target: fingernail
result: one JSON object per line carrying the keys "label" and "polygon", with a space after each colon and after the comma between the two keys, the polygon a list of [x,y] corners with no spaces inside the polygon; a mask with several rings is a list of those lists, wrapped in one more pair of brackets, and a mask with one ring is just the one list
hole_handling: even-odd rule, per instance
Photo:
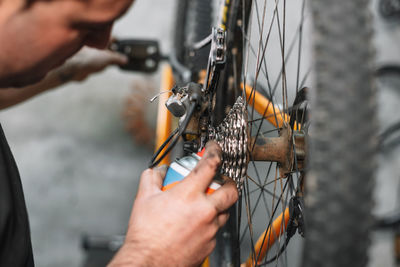
{"label": "fingernail", "polygon": [[160,165],[162,166],[158,166],[152,169],[155,170],[162,172],[166,172],[168,168],[168,166],[166,165]]}

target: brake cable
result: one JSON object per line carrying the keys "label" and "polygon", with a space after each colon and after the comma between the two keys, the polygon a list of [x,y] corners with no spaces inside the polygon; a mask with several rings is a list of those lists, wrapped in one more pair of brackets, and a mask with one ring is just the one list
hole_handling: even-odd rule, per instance
{"label": "brake cable", "polygon": [[[150,168],[157,166],[174,147],[187,128],[192,117],[196,110],[201,107],[203,96],[213,93],[218,83],[219,74],[225,63],[226,38],[226,34],[224,30],[217,28],[213,28],[212,33],[202,42],[201,46],[203,46],[210,42],[211,42],[211,46],[208,63],[205,82],[200,89],[192,84],[191,83],[186,87],[178,88],[175,86],[172,90],[174,94],[167,102],[166,105],[168,109],[174,116],[179,117],[185,116],[177,129],[175,129],[167,139],[157,150],[153,156],[149,165]],[[185,99],[186,103],[182,103],[182,99]],[[194,46],[193,49],[198,49],[199,47]],[[189,99],[189,105],[187,102]]]}
{"label": "brake cable", "polygon": [[[197,106],[197,103],[192,102],[187,115],[181,126],[175,129],[173,133],[169,136],[165,142],[161,145],[153,156],[149,165],[149,168],[152,168],[158,165],[173,148],[176,144],[178,141],[180,136],[184,133]],[[169,145],[165,150],[161,156],[159,156],[160,154],[168,143],[169,143]]]}

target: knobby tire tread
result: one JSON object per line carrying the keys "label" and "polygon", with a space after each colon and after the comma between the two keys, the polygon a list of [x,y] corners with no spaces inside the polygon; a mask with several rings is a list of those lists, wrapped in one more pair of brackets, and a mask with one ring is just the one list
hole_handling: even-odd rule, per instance
{"label": "knobby tire tread", "polygon": [[178,0],[176,8],[175,33],[174,36],[174,47],[175,53],[179,62],[193,71],[197,72],[205,68],[208,61],[209,46],[198,51],[193,56],[190,52],[190,46],[197,42],[198,42],[205,38],[211,33],[212,23],[212,4],[213,0]]}
{"label": "knobby tire tread", "polygon": [[306,180],[306,239],[303,254],[303,266],[311,267],[332,266],[366,266],[368,260],[369,234],[372,222],[371,211],[373,207],[372,192],[374,185],[377,122],[375,117],[376,101],[372,78],[373,63],[373,51],[371,45],[371,19],[368,0],[339,0],[335,1],[321,0],[311,0],[311,6],[314,23],[315,93],[312,111],[310,135],[311,142],[310,153],[310,168]]}

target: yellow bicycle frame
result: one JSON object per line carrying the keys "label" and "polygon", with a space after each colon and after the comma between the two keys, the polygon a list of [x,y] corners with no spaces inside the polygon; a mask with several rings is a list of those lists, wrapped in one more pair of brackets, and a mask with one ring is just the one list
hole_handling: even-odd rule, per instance
{"label": "yellow bicycle frame", "polygon": [[[171,93],[164,93],[170,90],[174,86],[175,82],[173,75],[172,68],[169,66],[165,66],[162,72],[160,91],[157,116],[156,135],[155,150],[157,150],[168,138],[172,131],[172,114],[166,109],[165,103],[169,97],[170,97]],[[162,165],[170,165],[170,156],[168,153],[160,163]]]}

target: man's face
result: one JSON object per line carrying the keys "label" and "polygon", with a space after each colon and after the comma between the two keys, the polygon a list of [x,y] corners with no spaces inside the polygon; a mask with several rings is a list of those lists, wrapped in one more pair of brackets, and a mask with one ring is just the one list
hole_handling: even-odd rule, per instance
{"label": "man's face", "polygon": [[78,51],[82,46],[87,45],[98,48],[104,48],[108,42],[113,21],[127,10],[132,0],[115,1],[111,0],[91,0],[87,1],[73,0],[52,0],[48,1],[36,0],[32,1],[28,4],[25,0],[0,0],[0,87],[18,87],[37,82],[44,78],[48,71],[63,64],[65,60]]}

